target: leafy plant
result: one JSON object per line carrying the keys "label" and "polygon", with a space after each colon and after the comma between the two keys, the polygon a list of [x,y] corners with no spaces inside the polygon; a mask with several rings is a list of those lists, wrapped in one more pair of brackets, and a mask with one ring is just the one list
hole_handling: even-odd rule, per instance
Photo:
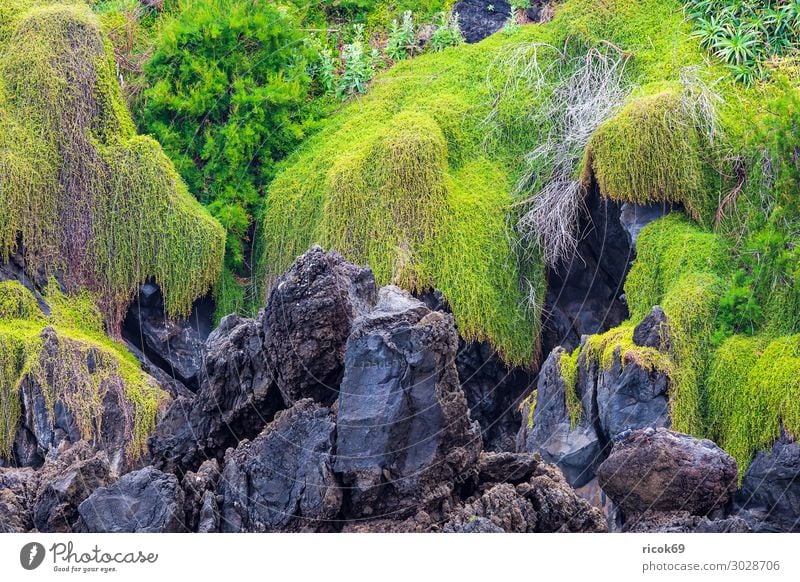
{"label": "leafy plant", "polygon": [[531,8],[530,0],[511,0],[510,4],[512,11],[525,10]]}
{"label": "leafy plant", "polygon": [[449,47],[461,44],[464,40],[459,24],[457,14],[453,13],[449,14],[445,13],[441,13],[438,18],[437,28],[432,35],[429,41],[429,46],[432,51],[437,52]]}
{"label": "leafy plant", "polygon": [[365,94],[367,85],[374,73],[374,63],[377,56],[374,51],[369,53],[364,50],[364,44],[360,39],[363,34],[363,25],[355,25],[355,39],[350,43],[344,46],[341,53],[343,64],[343,71],[338,81],[337,88],[337,93],[340,97],[344,97],[355,94]]}
{"label": "leafy plant", "polygon": [[396,61],[403,60],[413,55],[415,47],[414,20],[411,11],[407,11],[403,14],[401,22],[394,20],[390,29],[386,49],[386,53],[392,60]]}

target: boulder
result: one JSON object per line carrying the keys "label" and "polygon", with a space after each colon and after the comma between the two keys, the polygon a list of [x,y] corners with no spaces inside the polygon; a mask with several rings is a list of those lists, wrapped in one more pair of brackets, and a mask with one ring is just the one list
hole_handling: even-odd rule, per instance
{"label": "boulder", "polygon": [[149,466],[142,469],[126,474],[110,486],[97,489],[77,507],[81,520],[81,528],[88,532],[105,533],[172,533],[186,531],[184,524],[184,494],[176,477]]}
{"label": "boulder", "polygon": [[33,505],[33,520],[37,531],[49,533],[54,532],[68,533],[72,532],[79,517],[77,508],[97,488],[108,485],[117,478],[112,470],[105,452],[96,452],[86,441],[81,441],[57,454],[49,456],[39,474],[39,485]]}
{"label": "boulder", "polygon": [[771,450],[758,452],[746,471],[742,480],[741,487],[735,498],[736,505],[750,514],[746,519],[766,522],[764,526],[773,531],[800,531],[800,445],[784,433],[774,444]]}
{"label": "boulder", "polygon": [[511,16],[511,10],[510,3],[506,0],[459,0],[453,7],[453,12],[457,15],[461,30],[466,42],[471,43],[478,42],[502,29]]}
{"label": "boulder", "polygon": [[509,533],[517,533],[534,532],[537,524],[537,514],[530,501],[518,494],[514,486],[505,483],[495,485],[474,501],[466,504],[461,508],[444,528],[444,532],[470,531],[469,525],[476,519],[484,519],[493,525],[497,531]]}
{"label": "boulder", "polygon": [[668,351],[670,347],[669,336],[669,331],[666,314],[660,306],[656,305],[634,329],[632,339],[634,344],[644,347],[650,347],[662,351]]}
{"label": "boulder", "polygon": [[166,316],[164,305],[164,299],[159,287],[150,282],[140,286],[138,297],[131,305],[124,320],[122,330],[123,337],[141,351],[147,363],[159,368],[169,377],[180,382],[190,390],[195,391],[199,388],[203,359],[203,345],[211,327],[211,306],[209,301],[198,301],[188,319],[172,318]]}
{"label": "boulder", "polygon": [[529,480],[541,462],[541,458],[534,454],[529,453],[491,452],[484,452],[480,454],[477,469],[478,483],[506,483],[517,484]]}
{"label": "boulder", "polygon": [[453,525],[450,529],[446,530],[455,533],[505,533],[505,531],[489,519],[482,517],[476,517],[473,519],[468,519],[467,522],[461,525]]}
{"label": "boulder", "polygon": [[342,495],[331,465],[336,428],[329,409],[305,398],[291,408],[276,415],[275,419],[252,441],[244,441],[234,450],[228,450],[218,487],[221,498],[221,531],[226,532],[304,531],[324,530],[338,514],[342,501]]}
{"label": "boulder", "polygon": [[219,523],[219,510],[216,498],[217,487],[220,474],[220,466],[216,459],[211,459],[204,462],[196,472],[189,471],[184,477],[181,484],[184,491],[184,509],[186,525],[189,531],[206,533],[218,531]]}
{"label": "boulder", "polygon": [[556,464],[562,471],[571,486],[577,488],[586,484],[594,477],[595,471],[605,456],[605,446],[595,428],[596,414],[594,407],[594,383],[588,379],[597,372],[594,363],[588,364],[582,355],[579,363],[578,380],[574,389],[582,403],[584,411],[576,426],[572,426],[566,403],[566,385],[560,366],[560,359],[567,353],[558,346],[548,357],[540,369],[537,385],[536,404],[532,416],[533,424],[531,428],[527,419],[531,417],[528,402],[523,409],[524,421],[518,435],[518,449],[540,453],[545,461]]}
{"label": "boulder", "polygon": [[297,260],[272,286],[263,320],[264,348],[268,365],[274,372],[277,385],[287,405],[307,397],[328,405],[336,400],[344,368],[345,345],[355,319],[370,310],[375,301],[377,292],[373,272],[367,267],[360,267],[346,261],[336,252],[326,252],[316,245]]}
{"label": "boulder", "polygon": [[350,506],[356,517],[396,511],[399,515],[432,507],[452,493],[456,481],[475,467],[481,448],[480,426],[470,419],[466,398],[460,386],[455,362],[458,339],[451,315],[432,311],[398,287],[391,286],[381,289],[378,303],[372,311],[358,319],[348,340],[344,373],[338,407],[337,450],[335,465],[350,493]]}
{"label": "boulder", "polygon": [[0,524],[0,533],[23,533],[33,529],[32,506],[38,486],[38,473],[30,468],[12,468],[0,467]]}
{"label": "boulder", "polygon": [[693,515],[686,511],[658,512],[648,511],[631,519],[625,523],[622,531],[637,533],[748,533],[752,531],[745,520],[737,516],[717,519],[711,519],[705,516]]}
{"label": "boulder", "polygon": [[598,468],[598,479],[601,487],[626,516],[647,511],[685,511],[697,515],[704,515],[726,504],[736,490],[737,476],[736,461],[711,441],[673,432],[663,428],[645,428],[621,435],[615,443],[609,456]]}
{"label": "boulder", "polygon": [[159,422],[148,444],[155,464],[159,469],[179,472],[197,469],[205,459],[214,458],[221,460],[226,449],[237,444],[239,440],[256,436],[273,417],[276,411],[283,408],[283,402],[265,358],[260,321],[229,315],[224,318],[208,338],[204,350],[205,354],[201,387],[194,398],[179,398],[173,402],[163,420]]}

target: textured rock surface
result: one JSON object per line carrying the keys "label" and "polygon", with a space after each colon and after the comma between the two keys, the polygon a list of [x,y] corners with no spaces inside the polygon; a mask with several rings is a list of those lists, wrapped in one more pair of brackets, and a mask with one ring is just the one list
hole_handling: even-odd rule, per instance
{"label": "textured rock surface", "polygon": [[164,418],[157,426],[149,445],[156,466],[165,470],[178,471],[195,469],[207,458],[222,458],[226,449],[242,439],[254,437],[284,404],[266,364],[260,321],[229,315],[222,320],[219,326],[208,338],[205,348],[204,374],[200,390],[194,398],[181,398],[173,402]]}
{"label": "textured rock surface", "polygon": [[594,477],[595,471],[604,458],[604,445],[595,428],[596,412],[594,408],[594,383],[586,380],[597,370],[593,364],[587,373],[585,357],[581,362],[576,390],[583,403],[584,411],[576,427],[572,427],[565,399],[566,385],[559,366],[560,357],[566,354],[562,348],[556,348],[548,357],[540,369],[537,386],[536,405],[533,414],[533,428],[528,427],[529,412],[528,405],[523,410],[524,422],[518,436],[518,449],[540,453],[545,460],[559,466],[572,487],[581,487]]}
{"label": "textured rock surface", "polygon": [[667,214],[673,210],[672,205],[667,203],[662,204],[640,205],[629,203],[623,203],[620,208],[620,222],[625,232],[632,247],[635,247],[638,236],[641,230],[649,223]]}
{"label": "textured rock surface", "polygon": [[774,531],[800,531],[800,444],[784,435],[773,445],[772,451],[759,451],[746,471],[742,481],[741,488],[736,497],[736,504],[750,514],[748,518],[766,522]]}
{"label": "textured rock surface", "polygon": [[374,277],[370,269],[346,262],[337,252],[326,253],[319,247],[314,247],[296,260],[283,276],[276,281],[271,291],[263,320],[264,345],[268,364],[275,374],[275,379],[287,405],[307,397],[328,405],[337,398],[339,384],[343,375],[345,347],[354,319],[370,310],[375,301],[377,292]]}
{"label": "textured rock surface", "polygon": [[251,442],[246,441],[226,454],[224,467],[219,483],[219,493],[222,499],[221,514],[221,530],[225,532],[312,531],[325,528],[338,513],[342,502],[342,495],[331,467],[332,452],[335,436],[335,423],[327,408],[306,399],[298,402],[291,409],[282,412]]}
{"label": "textured rock surface", "polygon": [[686,511],[660,512],[649,511],[637,516],[626,523],[623,528],[625,532],[648,533],[747,533],[752,530],[743,518],[733,517],[717,519],[709,519],[709,517],[693,515]]}
{"label": "textured rock surface", "polygon": [[736,490],[737,474],[736,461],[711,441],[698,439],[661,428],[657,429],[648,428],[631,432],[616,442],[609,456],[598,469],[598,477],[601,487],[626,514],[639,514],[649,510],[656,511],[685,511],[698,515],[704,515],[726,504]]}
{"label": "textured rock surface", "polygon": [[95,451],[86,441],[80,441],[59,454],[47,459],[39,474],[39,485],[33,505],[33,523],[39,532],[63,532],[68,533],[72,531],[78,519],[78,506],[97,488],[107,485],[116,479],[105,453]]}
{"label": "textured rock surface", "polygon": [[181,483],[185,496],[184,509],[186,526],[189,531],[207,533],[219,531],[219,509],[216,497],[218,482],[220,475],[220,466],[215,458],[204,462],[197,472],[187,472]]}
{"label": "textured rock surface", "polygon": [[123,324],[123,337],[139,349],[147,360],[164,372],[167,376],[180,382],[192,391],[199,389],[203,357],[204,340],[211,330],[211,309],[208,301],[196,303],[191,315],[186,319],[168,318],[165,313],[163,296],[159,288],[153,283],[146,283],[140,287],[138,296],[129,309]]}
{"label": "textured rock surface", "polygon": [[445,532],[465,531],[473,520],[480,518],[488,521],[502,532],[511,533],[534,532],[536,527],[538,516],[530,501],[518,494],[514,486],[505,483],[493,486],[478,499],[463,506],[445,528]]}
{"label": "textured rock surface", "polygon": [[0,533],[21,533],[29,531],[33,528],[32,506],[39,480],[38,473],[30,468],[0,468],[0,517]]}
{"label": "textured rock surface", "polygon": [[453,7],[453,12],[458,15],[459,23],[461,30],[467,43],[473,43],[478,42],[500,30],[511,17],[510,3],[505,0],[500,0],[489,2],[482,0],[459,0]]}
{"label": "textured rock surface", "polygon": [[131,533],[172,533],[185,531],[183,510],[184,506],[184,495],[176,477],[162,472],[150,466],[124,475],[112,485],[95,490],[78,508],[82,523],[78,526],[91,532],[112,533],[126,532]]}
{"label": "textured rock surface", "polygon": [[541,532],[607,532],[606,520],[602,512],[577,495],[565,480],[561,471],[554,465],[541,463],[529,483],[516,486],[518,493],[529,498],[538,516],[536,531]]}
{"label": "textured rock surface", "polygon": [[431,506],[451,494],[456,479],[476,463],[481,448],[480,427],[470,419],[466,399],[460,387],[455,362],[458,341],[451,316],[438,312],[432,312],[422,303],[397,287],[381,288],[379,301],[373,311],[357,320],[347,345],[346,367],[338,407],[338,435],[335,468],[349,488],[351,507],[364,515],[409,511]]}

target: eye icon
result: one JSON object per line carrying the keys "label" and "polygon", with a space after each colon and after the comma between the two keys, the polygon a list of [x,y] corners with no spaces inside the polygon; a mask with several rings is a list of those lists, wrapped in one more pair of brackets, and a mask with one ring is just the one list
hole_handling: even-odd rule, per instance
{"label": "eye icon", "polygon": [[31,542],[24,545],[20,552],[20,562],[23,568],[27,570],[33,570],[39,567],[42,563],[45,557],[45,549],[42,544],[35,542]]}

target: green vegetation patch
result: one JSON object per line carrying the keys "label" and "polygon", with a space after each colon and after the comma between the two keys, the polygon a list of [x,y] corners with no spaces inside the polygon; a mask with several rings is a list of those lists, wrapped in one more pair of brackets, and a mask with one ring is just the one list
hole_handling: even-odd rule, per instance
{"label": "green vegetation patch", "polygon": [[[158,411],[162,409],[169,397],[154,380],[142,372],[138,362],[123,346],[104,335],[101,315],[88,292],[68,297],[60,292],[53,281],[44,294],[52,312],[46,318],[38,308],[35,298],[17,282],[0,283],[0,366],[0,456],[8,461],[21,413],[21,386],[23,382],[34,382],[41,387],[47,407],[52,416],[56,400],[64,402],[75,418],[83,439],[91,442],[101,433],[105,400],[110,394],[118,399],[130,442],[127,454],[134,460],[146,452],[146,440],[154,428]],[[5,310],[6,305],[24,305],[24,309]]]}
{"label": "green vegetation patch", "polygon": [[22,249],[28,272],[61,273],[71,292],[83,287],[92,291],[111,331],[116,332],[126,309],[139,284],[152,277],[164,292],[167,311],[172,315],[187,315],[194,299],[206,292],[219,276],[224,250],[224,230],[195,202],[156,141],[136,134],[117,82],[110,46],[88,6],[80,2],[64,3],[16,0],[0,12],[0,215],[0,260],[7,260],[11,253]]}

